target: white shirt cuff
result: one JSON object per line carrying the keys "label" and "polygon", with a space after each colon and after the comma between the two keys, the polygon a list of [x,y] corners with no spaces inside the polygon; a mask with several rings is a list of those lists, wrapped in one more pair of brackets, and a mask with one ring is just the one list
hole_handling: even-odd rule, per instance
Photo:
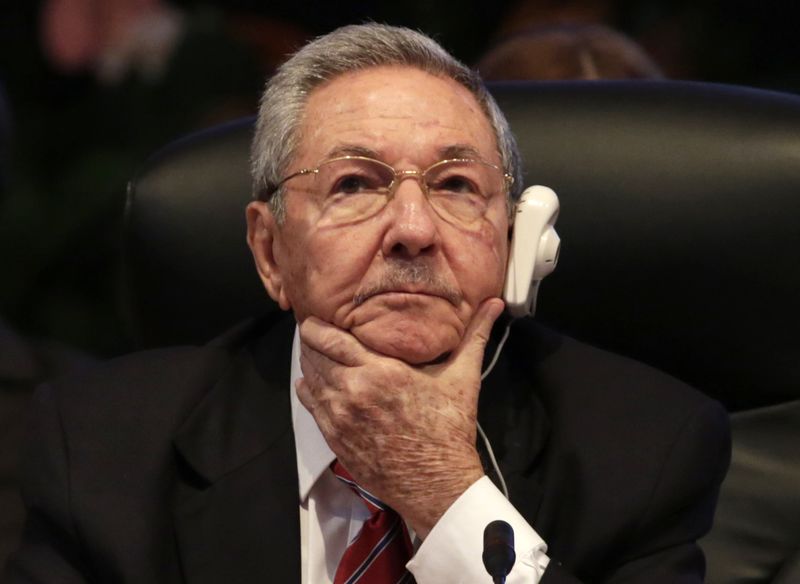
{"label": "white shirt cuff", "polygon": [[418,584],[438,584],[442,582],[450,582],[462,584],[483,583],[490,581],[482,560],[484,528],[492,521],[502,519],[511,525],[514,531],[516,560],[513,568],[506,580],[507,584],[537,584],[549,562],[546,544],[522,516],[494,485],[488,477],[484,476],[469,487],[448,509],[436,524],[407,565]]}

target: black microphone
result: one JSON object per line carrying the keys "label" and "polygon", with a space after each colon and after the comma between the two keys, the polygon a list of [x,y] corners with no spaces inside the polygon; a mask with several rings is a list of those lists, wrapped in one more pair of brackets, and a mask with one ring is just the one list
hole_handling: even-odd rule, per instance
{"label": "black microphone", "polygon": [[492,577],[495,584],[504,584],[506,577],[513,567],[516,557],[514,549],[514,535],[512,527],[506,522],[501,520],[496,520],[489,523],[484,530],[484,549],[482,557],[485,568]]}

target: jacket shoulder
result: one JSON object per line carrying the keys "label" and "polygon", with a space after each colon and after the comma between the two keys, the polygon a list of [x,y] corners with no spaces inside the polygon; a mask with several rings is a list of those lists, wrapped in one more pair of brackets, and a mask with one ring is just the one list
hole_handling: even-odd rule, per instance
{"label": "jacket shoulder", "polygon": [[628,357],[607,351],[555,332],[528,319],[518,325],[519,341],[515,348],[519,358],[529,352],[527,360],[532,364],[531,374],[538,380],[539,396],[553,413],[596,419],[606,417],[621,419],[638,418],[651,421],[662,420],[668,424],[681,424],[686,416],[698,412],[706,412],[713,417],[724,413],[724,408],[717,402],[678,378],[656,368]]}

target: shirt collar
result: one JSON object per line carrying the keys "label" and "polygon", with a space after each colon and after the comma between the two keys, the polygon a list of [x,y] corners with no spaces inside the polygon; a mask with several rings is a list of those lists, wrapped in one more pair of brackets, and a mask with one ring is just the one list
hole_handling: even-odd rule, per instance
{"label": "shirt collar", "polygon": [[295,388],[295,382],[303,376],[300,365],[300,347],[299,328],[296,327],[293,341],[291,363],[290,390],[293,429],[295,437],[299,485],[299,493],[300,503],[305,502],[311,489],[322,474],[336,458],[335,454],[330,449],[310,412],[302,405],[297,396]]}

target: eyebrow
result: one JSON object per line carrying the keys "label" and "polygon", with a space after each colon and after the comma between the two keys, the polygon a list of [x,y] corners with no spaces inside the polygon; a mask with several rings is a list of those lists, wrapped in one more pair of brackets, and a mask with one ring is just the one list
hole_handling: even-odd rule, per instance
{"label": "eyebrow", "polygon": [[351,144],[343,144],[333,148],[333,149],[328,152],[326,159],[330,159],[345,156],[361,156],[376,159],[380,159],[379,153],[367,147]]}
{"label": "eyebrow", "polygon": [[[343,144],[335,147],[327,153],[326,159],[328,159],[345,156],[361,156],[375,159],[382,160],[382,156],[379,152],[367,147],[355,144]],[[452,159],[482,159],[478,150],[473,146],[466,144],[452,144],[438,149],[439,160]]]}
{"label": "eyebrow", "polygon": [[472,146],[465,144],[456,144],[445,147],[439,149],[439,155],[441,159],[481,159],[481,156],[477,149]]}

